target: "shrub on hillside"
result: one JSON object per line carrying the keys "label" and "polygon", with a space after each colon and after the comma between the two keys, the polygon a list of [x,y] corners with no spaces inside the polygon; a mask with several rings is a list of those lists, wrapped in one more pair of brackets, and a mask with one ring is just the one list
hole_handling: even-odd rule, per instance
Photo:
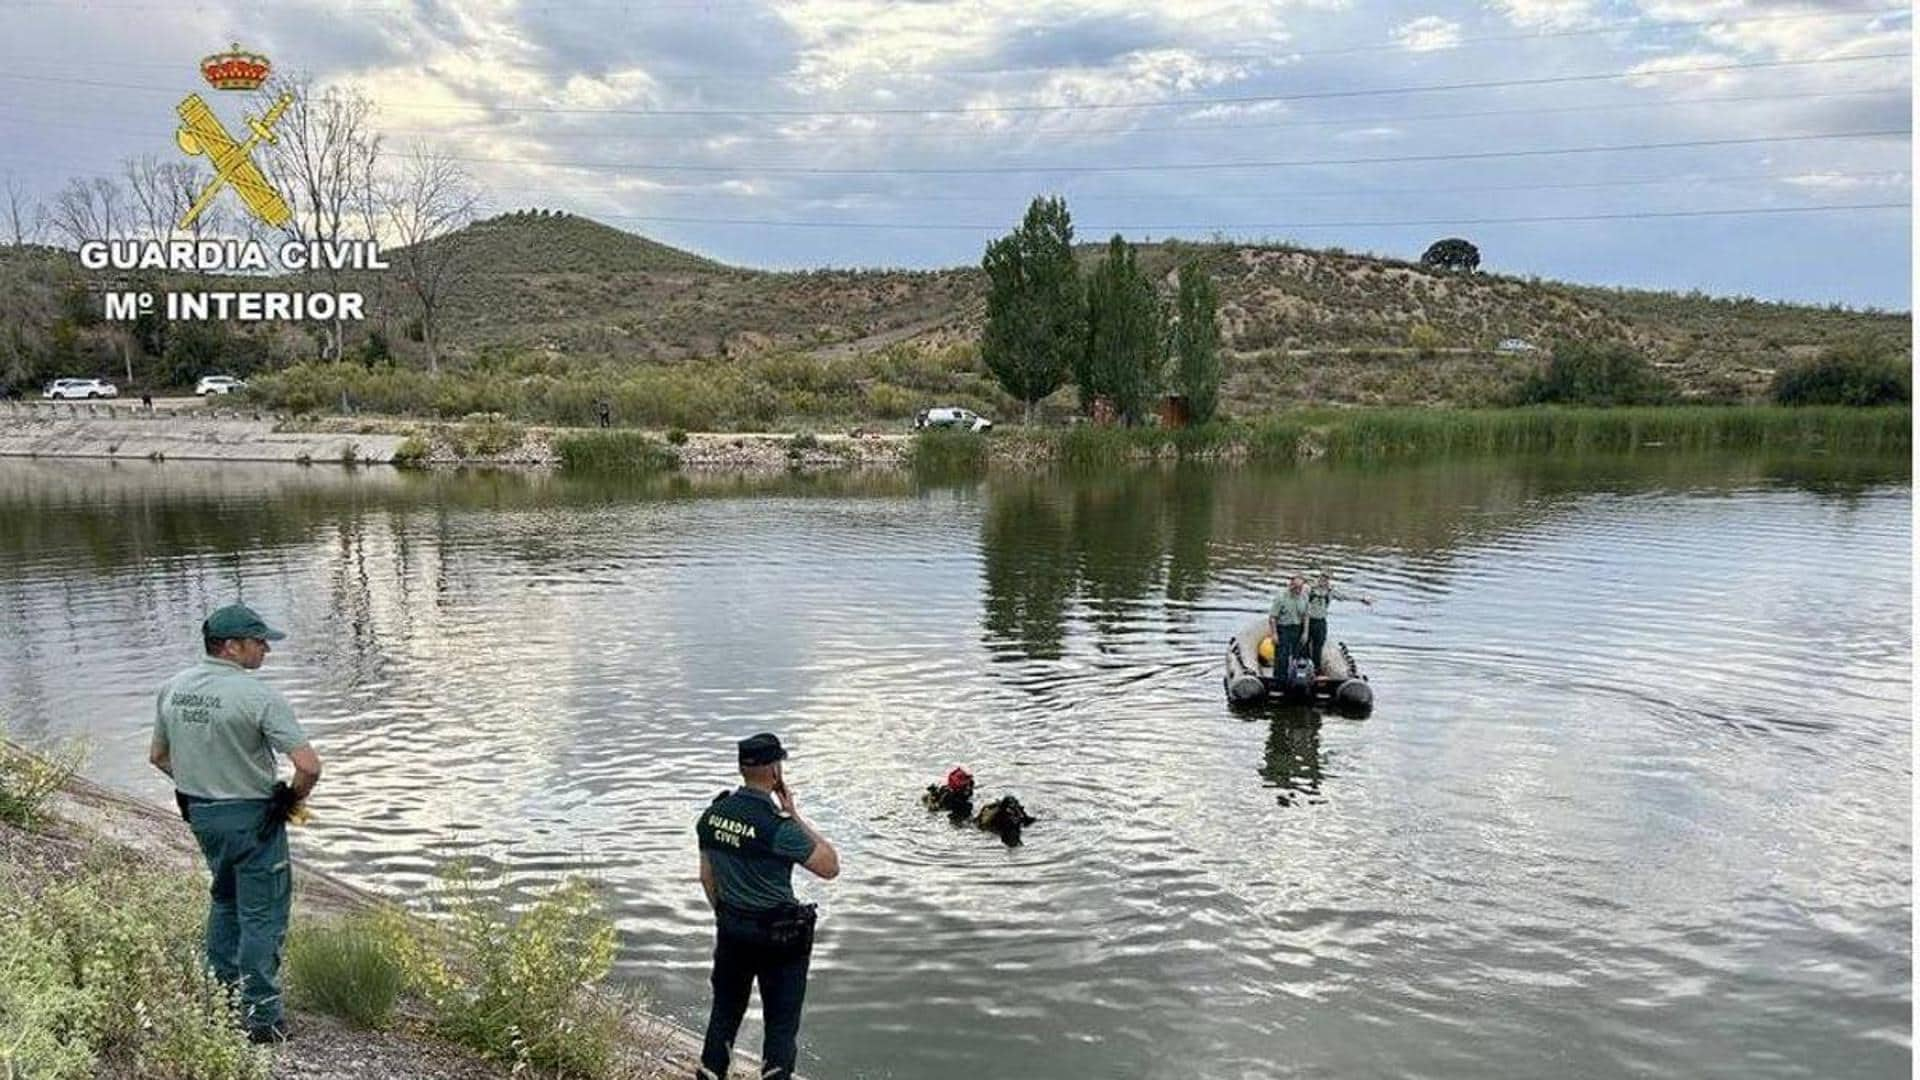
{"label": "shrub on hillside", "polygon": [[1625,344],[1609,343],[1563,343],[1556,346],[1545,368],[1527,377],[1516,394],[1520,404],[1552,404],[1602,406],[1660,404],[1672,400],[1675,392],[1671,383],[1654,370],[1643,356]]}
{"label": "shrub on hillside", "polygon": [[1911,366],[1870,341],[1856,341],[1828,348],[1818,359],[1784,367],[1776,373],[1771,390],[1773,401],[1783,405],[1830,405],[1867,406],[1909,403],[1911,396]]}
{"label": "shrub on hillside", "polygon": [[1439,330],[1427,323],[1421,322],[1410,327],[1407,335],[1408,345],[1423,357],[1432,357],[1444,343],[1444,339]]}

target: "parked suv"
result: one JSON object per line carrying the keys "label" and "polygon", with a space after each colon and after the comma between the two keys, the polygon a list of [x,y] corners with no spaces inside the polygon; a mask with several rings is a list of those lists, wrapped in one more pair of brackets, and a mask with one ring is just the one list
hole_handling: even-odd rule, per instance
{"label": "parked suv", "polygon": [[54,380],[44,388],[42,397],[46,399],[80,399],[111,398],[119,396],[117,387],[105,380],[94,378],[64,378]]}
{"label": "parked suv", "polygon": [[916,429],[939,428],[955,428],[976,433],[990,431],[993,425],[991,421],[967,409],[955,407],[938,407],[919,411],[916,415],[914,425]]}
{"label": "parked suv", "polygon": [[200,378],[194,391],[197,396],[225,395],[247,388],[247,382],[231,376],[221,375],[211,375]]}

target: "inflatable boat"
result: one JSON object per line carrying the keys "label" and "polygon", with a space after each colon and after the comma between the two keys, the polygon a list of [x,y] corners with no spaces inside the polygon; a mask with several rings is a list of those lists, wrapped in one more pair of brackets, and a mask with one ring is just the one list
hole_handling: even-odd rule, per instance
{"label": "inflatable boat", "polygon": [[1371,689],[1344,643],[1329,642],[1323,650],[1322,662],[1318,669],[1304,656],[1276,671],[1267,618],[1262,617],[1248,623],[1229,640],[1226,651],[1224,685],[1229,704],[1248,705],[1269,701],[1323,705],[1351,715],[1365,715],[1371,711],[1373,700]]}

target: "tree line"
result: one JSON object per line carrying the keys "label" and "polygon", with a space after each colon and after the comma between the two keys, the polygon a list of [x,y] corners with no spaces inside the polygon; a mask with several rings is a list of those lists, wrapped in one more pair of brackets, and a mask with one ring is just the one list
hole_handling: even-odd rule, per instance
{"label": "tree line", "polygon": [[[283,92],[293,99],[274,128],[275,141],[258,143],[253,158],[294,212],[278,229],[264,225],[228,197],[215,198],[184,232],[176,225],[214,177],[203,157],[165,158],[150,154],[126,158],[116,173],[72,178],[47,198],[38,198],[11,173],[0,186],[0,240],[16,248],[48,243],[72,249],[89,240],[114,238],[169,239],[231,238],[261,243],[271,257],[284,241],[378,241],[393,267],[388,273],[349,277],[351,270],[314,269],[328,291],[371,290],[369,307],[381,321],[368,335],[370,351],[383,352],[394,337],[392,319],[401,298],[417,311],[410,334],[421,342],[429,369],[438,371],[441,347],[439,320],[448,299],[458,290],[467,270],[459,244],[438,242],[472,222],[482,197],[478,185],[466,169],[446,153],[418,144],[393,150],[375,128],[375,105],[357,86],[315,87],[307,76],[277,77],[256,92],[254,104],[260,113]],[[43,367],[71,359],[56,355],[79,327],[96,325],[72,298],[62,297],[55,312],[28,310],[18,282],[10,282],[0,315],[11,329],[0,337],[0,379],[23,380]],[[166,356],[171,334],[151,320],[121,329],[116,336],[128,380],[133,381],[133,354]],[[344,359],[347,327],[338,319],[315,328],[319,355],[326,360]],[[201,330],[184,332],[192,362],[203,362],[204,340],[221,335]],[[47,325],[38,342],[28,337],[22,327],[39,321]]]}
{"label": "tree line", "polygon": [[1116,233],[1099,262],[1083,277],[1075,257],[1071,217],[1063,197],[1035,197],[1018,227],[987,245],[981,264],[988,280],[987,318],[980,349],[988,370],[1008,394],[1021,402],[1031,423],[1039,403],[1072,379],[1083,414],[1099,416],[1106,412],[1127,425],[1146,419],[1159,393],[1169,389],[1184,396],[1192,423],[1208,423],[1217,413],[1222,372],[1217,288],[1196,259],[1179,267],[1176,294],[1169,306],[1138,264],[1133,248]]}

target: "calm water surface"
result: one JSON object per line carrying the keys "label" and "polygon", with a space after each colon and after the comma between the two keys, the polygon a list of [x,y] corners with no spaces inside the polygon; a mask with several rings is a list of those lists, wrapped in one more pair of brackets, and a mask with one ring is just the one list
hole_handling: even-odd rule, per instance
{"label": "calm water surface", "polygon": [[[159,802],[167,789],[143,764],[153,688],[194,656],[201,615],[239,594],[292,632],[264,671],[293,700],[329,766],[298,848],[312,862],[378,888],[415,891],[451,856],[472,856],[515,889],[584,870],[605,882],[624,935],[618,975],[683,1022],[702,1023],[710,925],[695,877],[694,816],[732,776],[732,740],[770,727],[790,743],[795,792],[844,855],[840,881],[801,886],[825,911],[803,1037],[803,1067],[815,1077],[1908,1076],[1911,1057],[1911,487],[1905,463],[1645,456],[1576,462],[1443,463],[1370,470],[1166,471],[1078,480],[1041,476],[927,487],[901,478],[672,481],[612,488],[543,477],[0,461],[0,709],[17,737],[88,736],[96,776]],[[1226,710],[1218,670],[1224,640],[1290,570],[1322,564],[1378,605],[1337,607],[1334,627],[1374,683],[1380,707],[1367,721]],[[915,795],[956,763],[974,770],[987,796],[1013,791],[1041,819],[1018,850],[924,812]]]}

